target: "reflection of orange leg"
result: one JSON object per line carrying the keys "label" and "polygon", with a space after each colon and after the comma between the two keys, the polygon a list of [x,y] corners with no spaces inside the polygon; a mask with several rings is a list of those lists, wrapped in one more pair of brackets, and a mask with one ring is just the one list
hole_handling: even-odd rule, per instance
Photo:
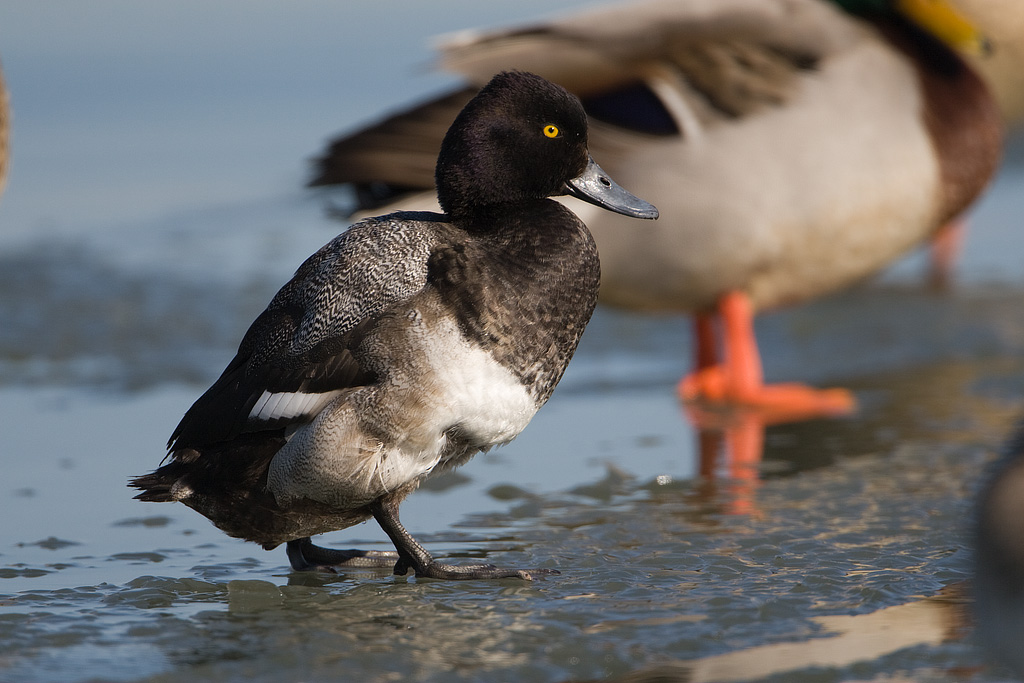
{"label": "reflection of orange leg", "polygon": [[943,226],[932,238],[930,255],[929,282],[933,288],[942,289],[948,287],[952,279],[953,272],[961,252],[967,225],[966,219],[961,217],[952,220]]}
{"label": "reflection of orange leg", "polygon": [[718,478],[718,466],[723,446],[723,437],[720,431],[708,429],[698,429],[697,433],[699,454],[699,473],[702,478],[709,480]]}
{"label": "reflection of orange leg", "polygon": [[717,487],[716,482],[723,479],[729,495],[724,504],[726,513],[741,515],[758,515],[755,496],[760,480],[759,464],[762,457],[765,426],[755,412],[744,411],[738,413],[720,414],[716,416],[691,414],[698,427],[697,435],[700,458],[700,476],[713,494]]}
{"label": "reflection of orange leg", "polygon": [[766,425],[756,414],[748,413],[740,415],[736,423],[728,427],[725,431],[726,448],[729,458],[729,474],[732,479],[741,480],[751,480],[755,481],[759,478],[758,466],[762,460],[765,430]]}
{"label": "reflection of orange leg", "polygon": [[737,423],[727,428],[725,432],[725,448],[732,485],[730,487],[733,497],[727,509],[730,514],[748,515],[755,516],[759,513],[755,500],[756,490],[760,483],[760,471],[758,466],[762,460],[765,430],[765,424],[754,414],[749,413],[740,415]]}
{"label": "reflection of orange leg", "polygon": [[839,415],[851,412],[856,405],[851,393],[841,389],[818,390],[799,384],[788,384],[765,385],[759,353],[754,335],[752,306],[748,297],[740,292],[730,292],[720,299],[718,307],[722,322],[724,363],[699,368],[680,382],[679,393],[684,400],[737,404],[759,409],[769,421],[804,419],[827,415]]}

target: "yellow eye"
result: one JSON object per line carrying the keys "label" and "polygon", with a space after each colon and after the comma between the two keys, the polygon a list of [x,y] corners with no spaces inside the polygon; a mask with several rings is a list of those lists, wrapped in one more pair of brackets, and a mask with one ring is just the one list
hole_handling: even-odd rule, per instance
{"label": "yellow eye", "polygon": [[548,124],[543,128],[543,132],[546,137],[550,138],[554,138],[559,137],[561,133],[560,129],[556,126],[552,124]]}

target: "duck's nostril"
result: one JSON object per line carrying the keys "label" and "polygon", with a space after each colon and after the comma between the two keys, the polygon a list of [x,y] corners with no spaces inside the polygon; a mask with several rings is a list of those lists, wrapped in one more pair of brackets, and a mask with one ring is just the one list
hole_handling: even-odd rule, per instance
{"label": "duck's nostril", "polygon": [[601,184],[605,186],[605,187],[609,187],[613,186],[609,178],[605,176],[600,176],[599,180],[600,180]]}

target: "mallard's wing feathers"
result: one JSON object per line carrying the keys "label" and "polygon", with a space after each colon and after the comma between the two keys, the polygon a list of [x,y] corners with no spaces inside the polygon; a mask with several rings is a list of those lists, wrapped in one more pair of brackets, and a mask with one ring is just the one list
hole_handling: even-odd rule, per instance
{"label": "mallard's wing feathers", "polygon": [[364,208],[373,208],[372,202],[385,203],[390,196],[372,197],[375,190],[380,193],[383,188],[374,188],[372,184],[386,184],[400,188],[419,189],[432,187],[434,182],[434,170],[440,145],[445,133],[457,114],[476,93],[478,87],[466,87],[390,116],[384,120],[354,133],[334,140],[322,156],[315,160],[315,174],[309,185],[314,186],[352,183],[358,187],[364,186],[368,195],[359,199]]}
{"label": "mallard's wing feathers", "polygon": [[820,0],[655,0],[613,5],[571,15],[529,27],[480,32],[466,31],[441,41],[439,66],[465,76],[471,85],[334,140],[318,162],[314,185],[351,184],[357,193],[357,210],[373,210],[406,194],[433,188],[433,163],[448,125],[476,88],[499,70],[520,69],[535,72],[564,86],[582,98],[590,117],[609,125],[591,135],[594,153],[614,153],[616,131],[689,137],[704,127],[723,124],[787,102],[799,92],[800,76],[816,69],[820,61],[853,45],[866,34],[857,22]]}
{"label": "mallard's wing feathers", "polygon": [[802,60],[816,58],[842,50],[860,35],[858,25],[837,9],[817,0],[655,0],[637,3],[620,3],[573,14],[531,27],[491,31],[464,31],[442,40],[440,64],[445,69],[462,74],[475,84],[484,82],[497,70],[514,68],[532,71],[560,83],[582,97],[632,82],[652,63],[662,62],[690,45],[719,42],[763,45],[783,54],[800,55]]}

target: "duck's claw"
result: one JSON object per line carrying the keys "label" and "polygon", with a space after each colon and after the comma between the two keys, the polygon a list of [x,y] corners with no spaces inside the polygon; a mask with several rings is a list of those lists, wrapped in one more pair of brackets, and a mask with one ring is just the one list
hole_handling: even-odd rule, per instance
{"label": "duck's claw", "polygon": [[[446,580],[491,579],[514,578],[530,581],[541,577],[561,574],[555,569],[531,569],[527,570],[504,568],[489,564],[465,565],[451,565],[433,561],[426,565],[416,569],[416,578],[430,578]],[[400,561],[395,568],[395,574],[404,575],[410,567]]]}

